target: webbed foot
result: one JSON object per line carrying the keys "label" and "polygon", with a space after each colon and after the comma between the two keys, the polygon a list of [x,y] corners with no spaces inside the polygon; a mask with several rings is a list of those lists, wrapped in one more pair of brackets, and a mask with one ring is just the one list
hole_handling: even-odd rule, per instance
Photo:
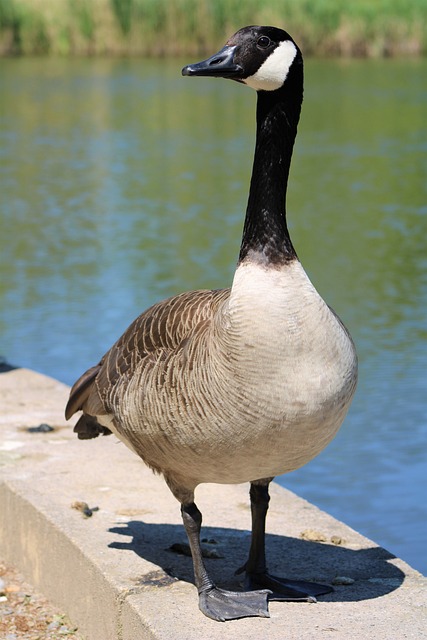
{"label": "webbed foot", "polygon": [[271,592],[267,589],[242,592],[237,592],[227,591],[214,587],[199,594],[199,609],[208,617],[217,621],[222,621],[256,616],[261,617],[269,617],[268,606],[268,597]]}
{"label": "webbed foot", "polygon": [[333,588],[327,585],[297,580],[290,580],[271,575],[266,572],[264,573],[247,575],[245,586],[250,589],[267,589],[272,592],[268,597],[269,600],[278,601],[300,601],[315,602],[318,596],[333,592]]}

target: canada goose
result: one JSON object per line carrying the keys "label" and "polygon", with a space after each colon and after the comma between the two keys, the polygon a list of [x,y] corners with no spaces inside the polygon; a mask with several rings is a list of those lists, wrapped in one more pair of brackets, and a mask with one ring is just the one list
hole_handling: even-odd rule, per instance
{"label": "canada goose", "polygon": [[[331,441],[343,421],[356,387],[357,363],[354,345],[343,324],[317,293],[298,260],[287,229],[285,210],[286,185],[303,96],[303,60],[299,48],[285,31],[272,27],[249,26],[236,32],[219,52],[207,60],[184,67],[182,75],[224,77],[243,83],[257,91],[257,129],[254,162],[241,249],[231,289],[191,291],[157,303],[139,316],[99,362],[74,383],[66,409],[67,419],[79,410],[84,411],[74,429],[82,440],[113,432],[155,471],[162,473],[171,491],[180,502],[183,521],[191,549],[200,609],[210,618],[221,621],[249,616],[268,617],[268,599],[309,600],[332,590],[329,586],[285,580],[268,574],[265,557],[265,519],[269,501],[268,486],[274,476],[294,470],[311,460]],[[252,541],[245,570],[247,592],[229,592],[216,588],[205,569],[200,547],[201,514],[194,501],[194,489],[201,483],[249,483],[252,514]]]}

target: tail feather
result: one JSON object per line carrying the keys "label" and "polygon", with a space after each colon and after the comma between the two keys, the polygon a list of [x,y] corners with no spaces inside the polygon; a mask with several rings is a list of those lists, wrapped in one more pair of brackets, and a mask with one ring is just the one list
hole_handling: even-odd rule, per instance
{"label": "tail feather", "polygon": [[83,414],[78,421],[74,427],[73,431],[78,434],[78,439],[82,439],[82,440],[95,438],[101,435],[109,435],[113,433],[107,428],[103,426],[99,423],[95,417],[85,414]]}

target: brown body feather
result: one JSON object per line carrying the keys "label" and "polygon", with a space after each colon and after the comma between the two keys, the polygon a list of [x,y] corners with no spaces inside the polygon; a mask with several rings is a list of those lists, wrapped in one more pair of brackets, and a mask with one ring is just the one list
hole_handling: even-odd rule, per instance
{"label": "brown body feather", "polygon": [[[88,370],[76,381],[71,390],[65,413],[67,419],[81,409],[84,413],[74,428],[80,439],[89,439],[102,434],[106,435],[112,432],[97,422],[95,416],[111,414],[109,399],[114,393],[115,385],[128,379],[133,375],[137,367],[143,365],[145,372],[159,359],[164,360],[170,355],[179,350],[183,350],[188,340],[197,335],[207,321],[211,321],[221,304],[229,297],[230,289],[221,290],[202,290],[183,293],[155,304],[135,319],[124,333],[103,357],[99,363]],[[97,423],[99,429],[94,428]]]}

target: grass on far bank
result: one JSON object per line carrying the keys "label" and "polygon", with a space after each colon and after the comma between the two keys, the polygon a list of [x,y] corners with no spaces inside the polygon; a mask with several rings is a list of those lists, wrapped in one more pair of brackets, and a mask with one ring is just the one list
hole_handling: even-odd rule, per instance
{"label": "grass on far bank", "polygon": [[0,0],[0,55],[142,55],[147,56],[202,54],[215,50],[237,29],[248,24],[269,24],[282,27],[289,31],[302,48],[305,54],[326,56],[331,55],[376,57],[388,55],[421,55],[427,53],[427,0],[124,0]]}

